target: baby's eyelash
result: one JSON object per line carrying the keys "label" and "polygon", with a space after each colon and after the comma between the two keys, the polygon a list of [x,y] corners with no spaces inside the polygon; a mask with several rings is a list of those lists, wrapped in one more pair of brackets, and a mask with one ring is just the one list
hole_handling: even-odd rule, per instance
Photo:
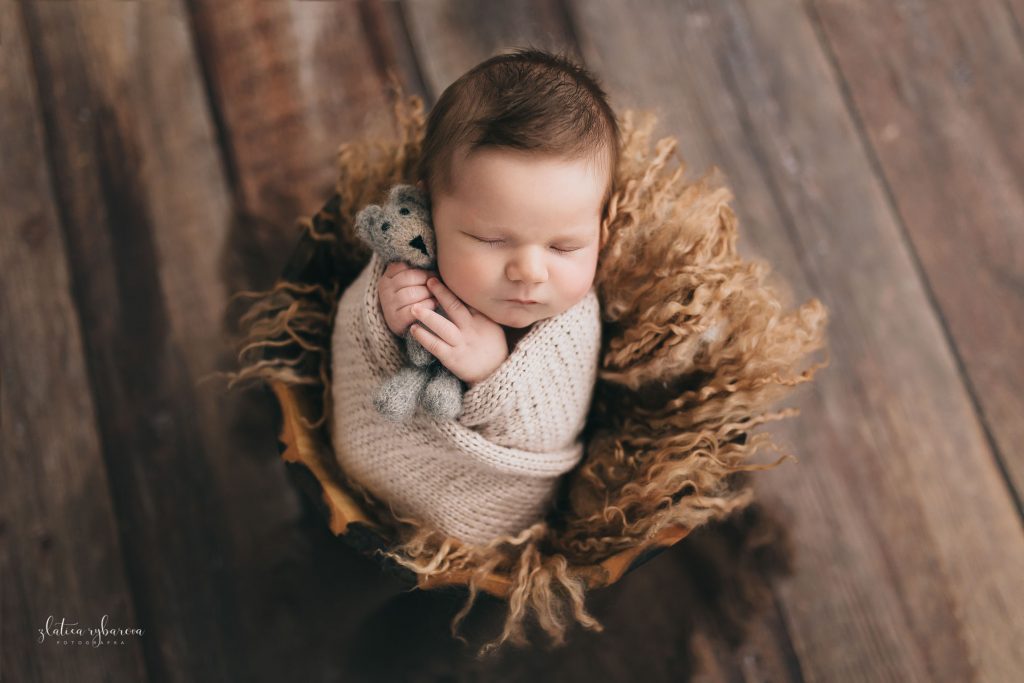
{"label": "baby's eyelash", "polygon": [[[499,239],[495,240],[489,240],[482,238],[472,236],[474,240],[493,246],[499,245],[504,243],[504,240]],[[563,248],[552,246],[551,248],[557,252],[562,253],[570,253],[579,250],[581,247]]]}

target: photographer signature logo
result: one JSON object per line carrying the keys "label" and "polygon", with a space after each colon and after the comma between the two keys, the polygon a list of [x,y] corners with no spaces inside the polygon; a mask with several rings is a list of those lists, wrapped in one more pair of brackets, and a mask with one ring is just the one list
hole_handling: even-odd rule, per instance
{"label": "photographer signature logo", "polygon": [[104,615],[97,626],[82,626],[78,621],[72,622],[62,617],[59,621],[51,615],[47,617],[44,627],[38,629],[39,637],[37,642],[41,644],[48,640],[59,645],[85,645],[95,647],[106,645],[127,645],[132,638],[144,635],[144,629],[138,628],[131,628],[113,627],[108,625],[108,615]]}

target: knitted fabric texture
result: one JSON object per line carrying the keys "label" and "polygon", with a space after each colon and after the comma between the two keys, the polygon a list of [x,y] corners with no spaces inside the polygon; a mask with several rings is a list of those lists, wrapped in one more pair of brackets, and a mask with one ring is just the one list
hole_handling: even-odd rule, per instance
{"label": "knitted fabric texture", "polygon": [[386,264],[375,254],[338,303],[332,336],[332,395],[331,436],[336,456],[345,474],[390,505],[397,514],[411,516],[469,544],[483,545],[497,536],[517,533],[545,516],[559,477],[574,468],[582,456],[584,447],[579,439],[589,408],[599,362],[601,328],[599,300],[593,287],[578,304],[556,316],[537,322],[512,350],[508,358],[488,378],[465,391],[462,413],[454,420],[440,420],[420,411],[403,425],[388,421],[372,406],[374,388],[403,365],[399,340],[387,327],[379,303],[377,286]]}

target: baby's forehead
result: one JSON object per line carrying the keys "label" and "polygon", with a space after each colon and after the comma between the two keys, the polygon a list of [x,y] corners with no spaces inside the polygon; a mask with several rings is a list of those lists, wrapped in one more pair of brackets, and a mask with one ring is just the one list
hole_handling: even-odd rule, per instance
{"label": "baby's forehead", "polygon": [[562,227],[590,214],[599,215],[603,208],[608,182],[607,170],[595,166],[589,159],[573,159],[501,150],[481,150],[454,164],[447,182],[431,194],[432,204],[444,203],[448,213],[456,213],[477,223],[490,223],[486,227],[503,228],[502,221],[509,220],[514,225],[518,223],[538,223],[540,227],[549,226]]}

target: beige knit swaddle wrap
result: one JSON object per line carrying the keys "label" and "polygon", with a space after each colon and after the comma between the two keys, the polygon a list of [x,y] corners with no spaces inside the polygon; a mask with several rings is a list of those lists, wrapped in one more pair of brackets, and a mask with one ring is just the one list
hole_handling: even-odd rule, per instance
{"label": "beige knit swaddle wrap", "polygon": [[588,413],[599,361],[601,327],[599,302],[593,287],[579,303],[557,316],[537,322],[492,375],[465,392],[461,416],[454,420],[437,420],[420,410],[408,422],[397,424],[386,419],[373,407],[372,398],[379,384],[403,365],[401,340],[387,329],[377,295],[378,282],[386,265],[375,253],[360,275],[345,291],[338,305],[332,336],[332,395],[331,438],[339,462],[346,474],[384,501],[390,502],[397,513],[432,523],[446,533],[472,544],[483,544],[496,536],[516,533],[543,518],[560,477],[576,465],[584,450],[578,438]]}

